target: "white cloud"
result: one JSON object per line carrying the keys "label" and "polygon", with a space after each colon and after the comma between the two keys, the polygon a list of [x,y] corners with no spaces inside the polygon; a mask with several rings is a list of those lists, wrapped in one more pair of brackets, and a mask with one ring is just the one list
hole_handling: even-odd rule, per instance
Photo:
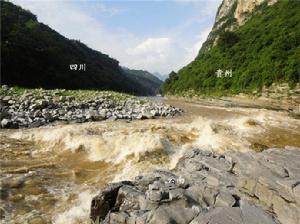
{"label": "white cloud", "polygon": [[208,36],[210,32],[210,29],[206,29],[197,36],[197,42],[194,43],[191,47],[187,48],[186,49],[187,52],[186,57],[184,61],[190,62],[196,57],[198,53],[201,48],[202,44],[204,43]]}
{"label": "white cloud", "polygon": [[[192,18],[191,21],[187,21],[183,24],[176,26],[163,34],[149,37],[142,37],[137,34],[132,33],[120,27],[107,27],[93,15],[100,12],[109,16],[113,16],[120,12],[118,9],[108,7],[102,2],[88,6],[91,8],[79,7],[71,1],[47,1],[25,0],[11,0],[16,4],[28,9],[38,16],[38,20],[48,25],[55,30],[70,39],[76,39],[99,51],[119,60],[121,65],[131,68],[149,70],[151,73],[157,71],[163,74],[167,74],[173,70],[177,70],[193,60],[197,54],[208,33],[208,30],[203,31],[199,36],[191,38],[186,36],[185,32],[198,18]],[[211,10],[216,10],[215,6],[219,0],[215,0],[202,7],[204,2],[196,3],[197,1],[192,2],[192,4],[198,4],[199,8],[199,14],[205,15],[204,9]]]}
{"label": "white cloud", "polygon": [[68,38],[79,40],[91,47],[119,60],[123,57],[122,53],[132,42],[135,38],[133,35],[123,30],[110,30],[103,25],[100,21],[89,15],[87,11],[80,7],[76,7],[71,1],[46,1],[14,0],[12,1],[26,9],[28,9],[38,16],[38,20],[48,25],[55,30]]}
{"label": "white cloud", "polygon": [[116,15],[122,11],[123,10],[121,10],[117,8],[109,7],[104,4],[100,2],[95,2],[92,7],[89,7],[89,10],[92,10],[96,13],[101,13],[109,16],[113,16]]}
{"label": "white cloud", "polygon": [[165,38],[149,38],[144,41],[136,46],[136,47],[128,49],[128,53],[132,55],[139,55],[147,53],[152,53],[164,56],[165,49],[170,47],[170,42],[169,38],[163,37]]}
{"label": "white cloud", "polygon": [[170,39],[165,37],[162,37],[158,38],[148,38],[140,43],[133,47],[128,48],[126,52],[131,58],[132,60],[125,66],[133,66],[133,67],[138,69],[139,68],[145,69],[151,71],[156,71],[152,68],[155,68],[157,72],[157,70],[164,70],[165,64],[168,60],[171,48],[172,48]]}

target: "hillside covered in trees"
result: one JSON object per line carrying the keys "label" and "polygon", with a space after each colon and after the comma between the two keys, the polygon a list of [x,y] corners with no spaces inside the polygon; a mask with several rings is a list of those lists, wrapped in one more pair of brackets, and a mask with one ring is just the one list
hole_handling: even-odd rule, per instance
{"label": "hillside covered in trees", "polygon": [[[119,66],[119,62],[100,52],[94,50],[79,41],[67,39],[46,25],[37,21],[37,17],[30,12],[9,2],[1,1],[1,59],[1,84],[5,84],[13,86],[53,88],[80,89],[89,89],[112,90],[139,95],[151,95],[155,94],[155,90],[158,86],[157,80],[153,80],[143,76],[137,78],[137,74],[132,75],[125,71]],[[70,65],[77,64],[77,70],[70,69]],[[146,85],[139,85],[145,79]],[[79,70],[81,64],[85,66],[85,72],[83,67]]]}
{"label": "hillside covered in trees", "polygon": [[[172,72],[169,77],[165,82],[162,88],[165,94],[180,94],[190,90],[202,94],[235,94],[243,92],[249,92],[260,89],[264,86],[268,86],[274,83],[280,83],[284,82],[288,83],[292,86],[300,81],[300,1],[280,1],[270,6],[266,2],[257,7],[250,15],[244,13],[243,16],[250,18],[243,25],[237,26],[237,22],[234,16],[237,0],[233,4],[233,5],[225,20],[222,17],[215,25],[207,40],[203,45],[196,59],[176,73]],[[226,71],[232,71],[232,77],[224,75]],[[223,74],[218,77],[217,72],[222,70]],[[220,7],[216,17],[220,11]]]}
{"label": "hillside covered in trees", "polygon": [[134,79],[135,82],[139,85],[141,89],[144,89],[144,95],[155,95],[160,87],[162,83],[162,81],[156,76],[147,71],[141,70],[130,69],[123,67],[124,74],[130,78],[130,79]]}

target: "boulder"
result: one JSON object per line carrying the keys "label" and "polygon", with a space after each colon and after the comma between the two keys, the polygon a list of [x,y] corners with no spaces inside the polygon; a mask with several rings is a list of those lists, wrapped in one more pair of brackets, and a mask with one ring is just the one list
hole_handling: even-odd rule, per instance
{"label": "boulder", "polygon": [[3,128],[7,128],[11,127],[12,123],[13,122],[9,119],[2,119],[1,122],[1,127]]}
{"label": "boulder", "polygon": [[90,217],[94,222],[97,220],[101,221],[105,219],[106,215],[111,211],[114,211],[114,209],[118,210],[118,208],[114,206],[116,205],[119,189],[123,186],[128,185],[132,185],[132,183],[130,182],[122,182],[118,183],[114,183],[109,185],[104,189],[95,197],[93,198],[91,206]]}

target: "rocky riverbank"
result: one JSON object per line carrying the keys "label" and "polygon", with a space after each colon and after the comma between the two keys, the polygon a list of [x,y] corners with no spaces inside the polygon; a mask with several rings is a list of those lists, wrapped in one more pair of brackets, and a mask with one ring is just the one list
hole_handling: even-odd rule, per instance
{"label": "rocky riverbank", "polygon": [[260,153],[250,152],[245,153],[229,151],[222,154],[197,149],[187,152],[173,171],[158,170],[144,176],[139,176],[133,181],[127,181],[109,184],[92,200],[90,218],[97,223],[109,223],[113,224],[120,223],[163,224],[176,223],[181,224],[185,223],[196,224],[228,224],[236,223],[253,224],[273,224],[277,223],[288,224],[299,224],[300,216],[300,148],[288,148],[284,149],[269,149]]}
{"label": "rocky riverbank", "polygon": [[2,86],[0,90],[1,116],[0,115],[1,124],[1,128],[31,128],[40,126],[55,122],[75,122],[79,123],[91,121],[98,121],[108,119],[122,119],[131,120],[173,116],[181,112],[181,110],[172,106],[150,101],[125,94],[106,91],[84,91],[78,90],[74,91],[60,90],[51,90],[35,89],[29,90],[13,88]]}
{"label": "rocky riverbank", "polygon": [[191,102],[196,102],[202,105],[214,106],[218,106],[230,108],[238,107],[247,108],[267,109],[271,110],[280,111],[285,111],[289,113],[289,115],[295,118],[300,118],[300,83],[296,84],[294,88],[290,88],[290,87],[286,82],[281,84],[274,84],[267,88],[267,87],[262,88],[262,90],[256,90],[250,93],[245,94],[241,93],[237,95],[219,96],[200,95],[193,91],[188,91],[183,94],[176,96],[168,96],[169,99],[178,99]]}

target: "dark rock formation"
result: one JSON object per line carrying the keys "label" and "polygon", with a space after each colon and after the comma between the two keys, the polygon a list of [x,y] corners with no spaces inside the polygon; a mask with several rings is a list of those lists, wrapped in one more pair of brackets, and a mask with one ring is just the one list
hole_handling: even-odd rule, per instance
{"label": "dark rock formation", "polygon": [[245,153],[229,151],[222,154],[195,149],[186,153],[173,171],[158,170],[144,176],[137,176],[134,182],[124,182],[109,184],[92,200],[91,219],[101,223],[130,223],[165,224],[174,223],[183,224],[187,223],[194,224],[230,224],[234,223],[255,224],[273,224],[277,223],[288,224],[298,224],[300,219],[300,202],[299,198],[300,180],[300,148],[288,148],[286,149],[269,149],[260,153],[251,152]]}

